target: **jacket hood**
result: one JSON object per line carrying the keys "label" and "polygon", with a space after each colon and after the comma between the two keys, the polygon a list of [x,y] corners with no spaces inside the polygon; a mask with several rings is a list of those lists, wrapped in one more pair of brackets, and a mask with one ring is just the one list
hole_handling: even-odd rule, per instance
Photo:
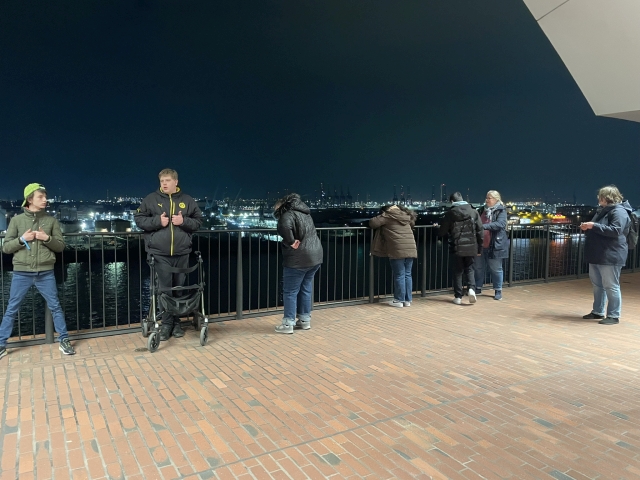
{"label": "jacket hood", "polygon": [[455,221],[458,221],[470,218],[473,218],[473,212],[475,211],[471,205],[466,202],[462,203],[455,202],[459,204],[454,204],[450,210],[453,216]]}
{"label": "jacket hood", "polygon": [[632,207],[626,199],[625,201],[624,201],[620,203],[612,204],[601,207],[597,210],[597,213],[602,214],[604,214],[614,209],[619,207],[623,209],[629,213],[634,211]]}
{"label": "jacket hood", "polygon": [[412,216],[408,213],[396,207],[392,207],[382,213],[382,216],[394,219],[396,221],[402,225],[409,224],[412,220]]}
{"label": "jacket hood", "polygon": [[274,216],[278,218],[283,214],[288,211],[298,211],[305,214],[310,214],[310,210],[308,206],[303,202],[298,194],[290,194],[283,198],[283,201],[280,205],[274,212]]}

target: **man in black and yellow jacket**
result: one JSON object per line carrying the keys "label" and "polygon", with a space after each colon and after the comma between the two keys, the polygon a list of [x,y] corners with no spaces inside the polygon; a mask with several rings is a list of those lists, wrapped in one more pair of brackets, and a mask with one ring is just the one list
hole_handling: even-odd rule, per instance
{"label": "man in black and yellow jacket", "polygon": [[[182,192],[178,185],[178,175],[176,171],[171,169],[164,169],[159,173],[160,189],[146,196],[134,216],[137,226],[145,232],[145,246],[148,255],[153,256],[155,263],[176,268],[188,268],[188,256],[192,250],[191,240],[192,234],[200,228],[202,220],[202,214],[194,199]],[[160,332],[160,340],[167,340],[172,335],[177,338],[184,336],[179,319],[175,318],[169,313],[165,311],[162,317],[162,326]],[[169,272],[163,272],[161,267],[156,270],[158,275],[158,284],[160,291],[177,286],[182,286],[185,279],[185,274],[176,274]]]}
{"label": "man in black and yellow jacket", "polygon": [[55,253],[62,252],[65,246],[58,221],[46,213],[47,196],[45,187],[38,183],[31,183],[24,188],[23,213],[12,218],[8,227],[3,246],[4,253],[13,254],[13,273],[8,304],[0,325],[0,358],[6,355],[6,343],[12,332],[14,323],[22,301],[33,284],[44,298],[52,314],[55,329],[59,335],[59,349],[66,355],[73,355],[75,352],[69,341],[65,318],[58,298],[56,282],[53,270],[56,259]]}

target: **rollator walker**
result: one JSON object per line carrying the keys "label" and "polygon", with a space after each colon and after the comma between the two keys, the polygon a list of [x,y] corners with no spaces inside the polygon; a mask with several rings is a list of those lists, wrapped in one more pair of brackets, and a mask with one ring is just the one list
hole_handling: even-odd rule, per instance
{"label": "rollator walker", "polygon": [[[206,345],[208,338],[208,327],[209,321],[204,311],[204,281],[203,262],[200,252],[196,250],[197,262],[194,266],[186,268],[175,268],[156,262],[151,254],[147,261],[150,268],[151,305],[147,317],[142,320],[141,328],[143,337],[148,337],[147,344],[149,352],[154,352],[158,349],[160,342],[159,323],[165,311],[179,318],[185,316],[193,316],[192,324],[196,330],[200,330],[200,342],[202,346]],[[159,289],[156,269],[169,273],[175,273],[188,275],[198,269],[198,283],[193,285]],[[181,292],[183,296],[175,297],[171,296],[175,292]]]}

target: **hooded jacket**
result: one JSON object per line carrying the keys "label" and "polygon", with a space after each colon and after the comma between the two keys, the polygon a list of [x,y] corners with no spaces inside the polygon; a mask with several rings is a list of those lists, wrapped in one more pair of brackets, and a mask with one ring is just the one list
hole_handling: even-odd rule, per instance
{"label": "hooded jacket", "polygon": [[[483,229],[489,231],[491,235],[489,249],[489,258],[507,258],[509,255],[509,246],[510,244],[508,236],[506,232],[507,220],[507,214],[506,209],[502,203],[496,203],[492,210],[491,217],[488,223],[483,222]],[[479,209],[480,218],[484,212],[485,208],[484,206]]]}
{"label": "hooded jacket", "polygon": [[594,223],[593,228],[585,231],[585,261],[590,264],[623,266],[627,262],[628,248],[626,237],[629,231],[630,225],[629,213],[633,210],[627,200],[622,203],[604,206],[599,208],[592,220]]}
{"label": "hooded jacket", "polygon": [[479,213],[474,209],[465,201],[453,202],[451,209],[447,211],[439,230],[439,236],[448,236],[449,240],[450,252],[451,253],[461,257],[470,257],[482,253],[483,235],[483,228]]}
{"label": "hooded jacket", "polygon": [[376,216],[369,221],[369,226],[375,230],[371,246],[371,254],[375,256],[388,257],[393,259],[408,258],[417,258],[417,250],[413,230],[415,223],[415,216],[406,212],[394,205],[380,215]]}
{"label": "hooded jacket", "polygon": [[[323,260],[323,249],[308,208],[295,193],[289,197],[274,213],[278,220],[277,232],[283,239],[281,245],[283,257],[283,267],[300,269],[309,268],[321,264]],[[298,239],[301,243],[296,250],[290,246]]]}
{"label": "hooded jacket", "polygon": [[[50,216],[44,210],[33,212],[24,207],[24,212],[12,218],[8,227],[3,246],[4,253],[13,254],[13,263],[14,271],[31,272],[39,272],[53,270],[56,259],[55,253],[63,252],[65,245],[58,220]],[[20,237],[29,229],[35,231],[42,229],[49,237],[48,241],[36,240],[28,242],[30,250],[21,242]]]}
{"label": "hooded jacket", "polygon": [[[151,254],[167,256],[175,256],[189,254],[192,249],[191,240],[192,234],[200,228],[202,221],[202,214],[194,199],[183,193],[179,188],[175,194],[167,194],[159,190],[152,193],[145,197],[137,211],[134,215],[134,219],[137,226],[144,231],[145,244],[147,252]],[[183,217],[183,224],[178,226],[172,225],[171,216],[179,213],[180,211]],[[164,212],[170,221],[166,227],[162,227],[161,218]]]}

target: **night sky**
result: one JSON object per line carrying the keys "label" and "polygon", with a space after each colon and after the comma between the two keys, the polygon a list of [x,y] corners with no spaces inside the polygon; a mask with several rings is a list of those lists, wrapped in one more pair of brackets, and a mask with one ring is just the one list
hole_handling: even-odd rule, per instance
{"label": "night sky", "polygon": [[21,198],[26,183],[42,182],[52,195],[88,200],[119,195],[143,196],[158,186],[157,173],[164,167],[176,168],[184,191],[199,197],[241,196],[248,197],[288,190],[315,196],[320,184],[381,200],[391,199],[393,184],[409,186],[414,200],[431,199],[432,185],[446,183],[448,193],[458,189],[478,202],[488,189],[498,189],[506,200],[545,198],[594,203],[596,190],[604,184],[615,183],[635,206],[640,202],[640,124],[595,116],[565,66],[521,0],[416,0],[224,1],[82,0],[78,1],[6,0],[0,1],[0,198]]}

